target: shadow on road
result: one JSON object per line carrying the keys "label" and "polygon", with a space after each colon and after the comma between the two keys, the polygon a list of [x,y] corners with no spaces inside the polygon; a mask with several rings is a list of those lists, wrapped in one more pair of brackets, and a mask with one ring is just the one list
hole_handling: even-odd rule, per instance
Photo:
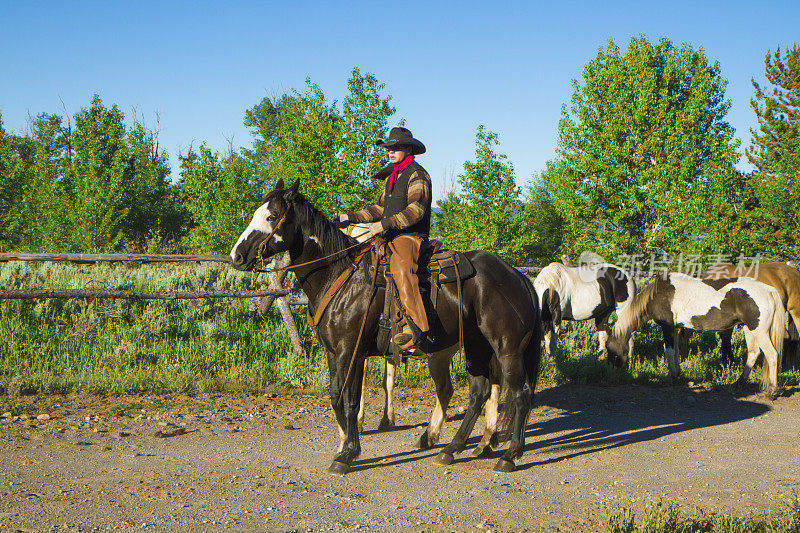
{"label": "shadow on road", "polygon": [[706,391],[698,393],[682,387],[649,387],[645,386],[602,388],[566,385],[545,389],[536,395],[535,404],[559,410],[558,414],[538,422],[533,415],[526,431],[526,452],[546,449],[557,454],[541,461],[525,462],[518,467],[523,469],[556,462],[608,449],[661,438],[673,434],[737,422],[757,417],[771,409],[762,403],[734,398],[731,394]]}
{"label": "shadow on road", "polygon": [[[758,402],[735,398],[730,393],[705,391],[699,393],[683,387],[663,387],[631,386],[609,387],[563,385],[545,389],[537,393],[534,402],[537,408],[531,417],[526,430],[526,451],[517,468],[524,469],[549,464],[600,451],[656,439],[683,432],[733,423],[757,417],[770,410],[768,406]],[[405,463],[434,457],[437,451],[412,449],[384,456],[358,460],[353,466],[354,471]],[[469,442],[470,448],[479,441],[483,426],[480,418]],[[467,448],[458,458],[459,462],[471,459],[471,449]],[[548,458],[541,460],[535,460],[537,452],[547,451]],[[507,443],[501,443],[499,454],[506,448]],[[448,418],[448,424],[458,423],[452,418]]]}

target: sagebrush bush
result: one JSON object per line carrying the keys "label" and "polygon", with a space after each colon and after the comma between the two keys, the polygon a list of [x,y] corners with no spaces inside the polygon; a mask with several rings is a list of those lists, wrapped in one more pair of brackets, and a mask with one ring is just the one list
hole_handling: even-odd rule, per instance
{"label": "sagebrush bush", "polygon": [[[327,359],[305,322],[305,308],[292,308],[308,357],[296,358],[278,312],[273,309],[265,318],[257,315],[257,299],[155,300],[131,300],[41,299],[37,300],[5,300],[0,303],[0,390],[35,391],[134,391],[259,389],[269,385],[309,388],[323,393],[329,386]],[[10,262],[0,264],[0,290],[14,289],[103,287],[108,289],[178,291],[209,290],[252,290],[269,288],[265,277],[237,271],[224,265],[120,264],[77,265],[53,263]],[[587,322],[564,322],[557,352],[551,357],[543,355],[539,379],[544,383],[667,383],[660,330],[650,322],[636,335],[636,354],[628,369],[619,369],[597,359],[597,343],[593,326]],[[722,365],[715,334],[695,334],[690,341],[690,358],[682,365],[685,381],[729,383],[738,377],[739,365]],[[412,360],[400,365],[396,376],[399,384],[431,387],[426,362]],[[466,382],[465,358],[458,353],[451,366],[451,376],[458,385]],[[384,377],[381,363],[373,362],[368,369],[368,383],[378,385]],[[744,353],[742,332],[736,332],[733,341],[738,357]],[[782,373],[782,383],[797,383],[797,370]],[[297,290],[297,281],[290,273],[284,285]],[[755,370],[752,380],[759,380],[760,370]]]}

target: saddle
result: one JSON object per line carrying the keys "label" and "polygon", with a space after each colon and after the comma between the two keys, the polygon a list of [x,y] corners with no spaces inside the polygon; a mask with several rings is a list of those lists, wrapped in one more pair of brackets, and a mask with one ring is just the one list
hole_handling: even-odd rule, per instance
{"label": "saddle", "polygon": [[[317,326],[328,305],[338,291],[360,266],[363,259],[367,258],[370,278],[374,280],[376,288],[381,287],[385,288],[384,308],[380,317],[377,339],[378,353],[372,355],[387,356],[391,354],[396,365],[400,362],[401,355],[396,345],[392,344],[390,349],[390,339],[396,334],[404,319],[404,314],[388,265],[384,241],[378,240],[369,247],[362,249],[349,267],[345,269],[326,292],[314,313],[307,309],[307,318],[312,330],[316,333]],[[418,261],[418,274],[421,294],[429,318],[435,318],[436,314],[438,295],[442,284],[458,282],[459,303],[461,299],[461,282],[474,276],[476,271],[469,259],[461,252],[443,249],[440,241],[430,240],[428,246],[421,255]],[[462,335],[461,315],[459,312],[459,339]],[[435,324],[436,320],[429,320],[430,324]]]}
{"label": "saddle", "polygon": [[[428,245],[418,259],[418,272],[420,293],[428,315],[431,328],[428,337],[435,336],[438,295],[442,284],[459,282],[458,292],[460,300],[460,282],[474,276],[477,271],[463,252],[442,248],[442,243],[437,240],[429,240]],[[390,353],[397,364],[401,356],[397,347],[389,342],[402,327],[405,319],[403,308],[398,296],[391,273],[388,267],[388,259],[379,245],[373,247],[370,259],[370,276],[377,275],[378,285],[386,288],[386,296],[384,300],[384,308],[379,321],[377,344],[379,355],[388,356]],[[401,355],[416,357],[408,352]]]}

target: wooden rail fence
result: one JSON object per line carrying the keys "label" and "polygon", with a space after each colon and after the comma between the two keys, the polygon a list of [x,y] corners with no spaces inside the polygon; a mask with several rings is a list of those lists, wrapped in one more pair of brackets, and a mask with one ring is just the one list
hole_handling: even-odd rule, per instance
{"label": "wooden rail fence", "polygon": [[144,254],[63,254],[41,253],[13,253],[0,253],[0,262],[15,261],[38,261],[71,262],[86,264],[90,264],[98,262],[137,262],[141,263],[162,262],[211,262],[230,263],[230,257],[226,255],[180,255],[176,254],[168,255]]}
{"label": "wooden rail fence", "polygon": [[[270,289],[264,290],[237,291],[227,290],[193,291],[133,291],[102,289],[50,289],[0,290],[0,299],[71,298],[152,299],[174,300],[179,299],[243,298],[262,298],[257,312],[263,317],[277,298],[278,308],[288,332],[295,352],[299,357],[305,355],[298,329],[289,306],[296,305],[307,305],[308,301],[304,296],[295,296],[281,286],[287,271],[268,274]],[[128,254],[69,254],[47,253],[0,253],[0,262],[21,261],[71,262],[79,264],[94,264],[98,262],[128,262],[141,264],[156,263],[172,263],[207,262],[230,263],[230,257],[226,255]],[[538,267],[516,267],[519,271],[527,275],[535,275],[542,269]],[[281,261],[274,258],[271,267],[286,266],[288,257]]]}
{"label": "wooden rail fence", "polygon": [[276,290],[272,289],[243,291],[223,290],[197,291],[136,291],[101,289],[29,289],[25,290],[0,290],[0,299],[17,299],[50,298],[60,299],[83,298],[138,299],[152,300],[159,299],[202,299],[225,298],[240,298],[285,297],[291,305],[306,305],[308,300],[304,297],[291,296],[288,290]]}

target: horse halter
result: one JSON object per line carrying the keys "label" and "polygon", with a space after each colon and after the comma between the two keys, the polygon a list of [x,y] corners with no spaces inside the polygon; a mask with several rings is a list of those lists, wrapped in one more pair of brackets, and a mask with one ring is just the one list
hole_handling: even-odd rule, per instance
{"label": "horse halter", "polygon": [[264,253],[267,245],[272,238],[276,233],[283,225],[285,221],[288,208],[281,217],[269,235],[259,244],[258,251],[258,261],[265,261]]}

